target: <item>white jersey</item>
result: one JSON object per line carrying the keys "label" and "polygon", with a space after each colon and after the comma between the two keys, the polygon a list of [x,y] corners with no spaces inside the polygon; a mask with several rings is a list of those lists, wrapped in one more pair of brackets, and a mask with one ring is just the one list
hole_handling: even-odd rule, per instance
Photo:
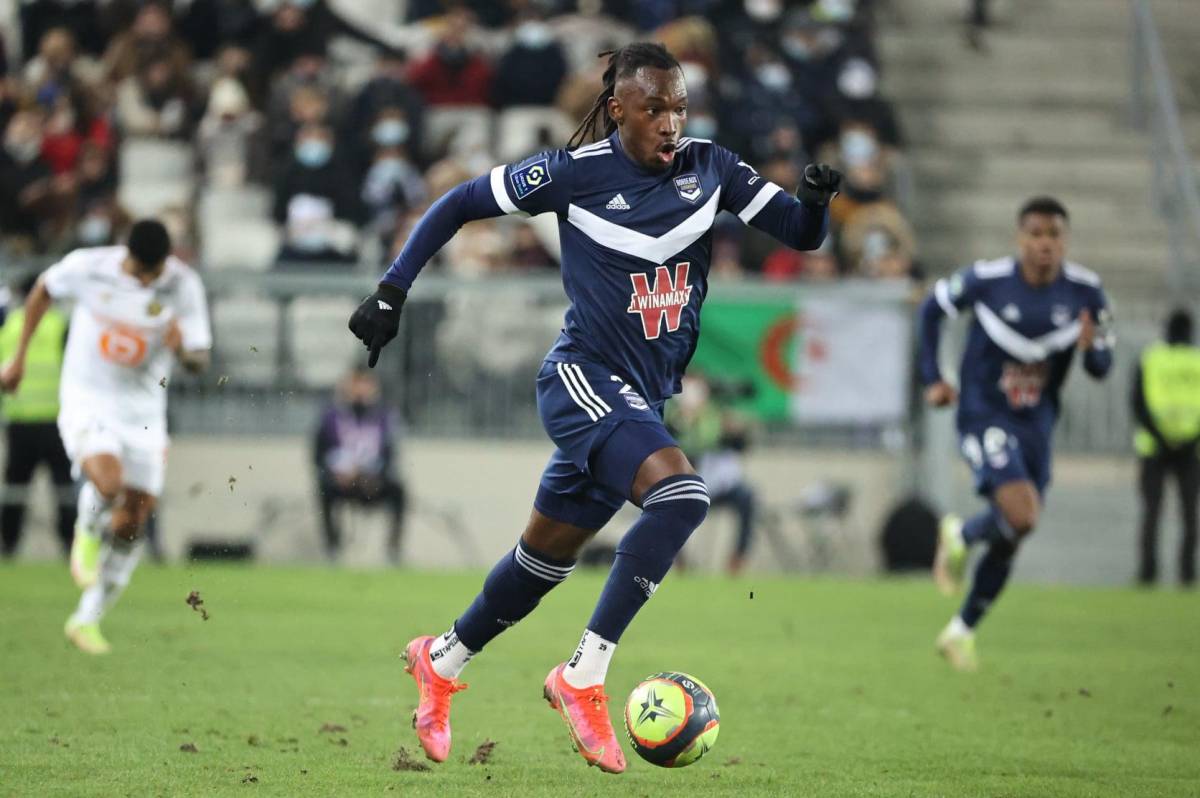
{"label": "white jersey", "polygon": [[44,273],[45,286],[54,299],[74,301],[61,379],[60,398],[63,413],[100,414],[115,423],[165,434],[166,388],[175,356],[163,342],[171,321],[178,322],[185,352],[211,349],[212,337],[204,290],[198,275],[179,259],[169,256],[162,274],[148,286],[122,269],[129,252],[124,246],[79,249],[71,252]]}

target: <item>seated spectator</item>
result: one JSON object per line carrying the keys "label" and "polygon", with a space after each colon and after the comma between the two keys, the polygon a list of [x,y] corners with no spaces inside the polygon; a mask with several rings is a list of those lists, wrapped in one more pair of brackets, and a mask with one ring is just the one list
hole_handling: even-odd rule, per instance
{"label": "seated spectator", "polygon": [[493,104],[499,108],[552,105],[568,71],[566,57],[550,25],[531,7],[525,11],[513,32],[512,43],[499,59],[492,83],[491,93]]}
{"label": "seated spectator", "polygon": [[276,161],[285,158],[300,128],[309,124],[321,124],[336,127],[342,100],[341,90],[327,63],[322,50],[313,50],[297,57],[285,73],[276,79],[272,86],[267,107],[267,120],[272,156]]}
{"label": "seated spectator", "polygon": [[841,227],[837,238],[842,260],[849,272],[865,276],[897,277],[908,276],[912,270],[912,263],[915,253],[915,234],[910,224],[894,204],[886,199],[859,206]]}
{"label": "seated spectator", "polygon": [[509,249],[509,256],[505,268],[515,271],[530,273],[542,271],[556,270],[560,267],[557,262],[547,250],[538,237],[533,227],[526,223],[519,223],[512,232],[512,243]]}
{"label": "seated spectator", "polygon": [[19,8],[20,49],[26,59],[36,52],[47,33],[54,28],[62,28],[70,32],[72,39],[84,53],[94,56],[101,54],[107,42],[107,30],[101,19],[97,0],[22,0],[13,4]]}
{"label": "seated spectator", "polygon": [[369,229],[386,246],[394,238],[399,221],[406,212],[424,203],[426,190],[422,176],[409,159],[406,148],[398,144],[390,146],[379,146],[375,151],[374,160],[363,179],[361,197],[366,209]]}
{"label": "seated spectator", "polygon": [[110,246],[121,240],[132,220],[120,207],[113,196],[96,199],[83,206],[74,230],[74,239],[70,245],[71,249],[86,247]]}
{"label": "seated spectator", "polygon": [[446,15],[436,44],[427,55],[411,64],[409,71],[409,81],[430,106],[483,106],[488,104],[493,67],[471,41],[475,30],[473,18],[469,11],[459,7]]}
{"label": "seated spectator", "polygon": [[111,148],[103,147],[91,142],[85,142],[82,148],[76,171],[78,182],[78,207],[83,208],[94,202],[114,198],[117,190],[117,176],[113,161],[113,152]]}
{"label": "seated spectator", "polygon": [[190,138],[193,120],[192,97],[187,73],[179,71],[173,59],[165,53],[148,58],[135,76],[124,79],[118,86],[115,113],[118,126],[125,135],[183,139]]}
{"label": "seated spectator", "polygon": [[85,83],[78,67],[74,36],[65,28],[52,28],[45,33],[41,39],[36,55],[26,63],[22,75],[27,89],[33,93],[38,103],[46,107],[52,106],[58,97]]}
{"label": "seated spectator", "polygon": [[108,120],[102,115],[93,113],[94,98],[79,84],[72,84],[68,90],[58,93],[49,106],[49,115],[43,130],[42,156],[50,165],[56,175],[74,170],[78,166],[83,149],[87,147],[110,153],[114,145],[114,135]]}
{"label": "seated spectator", "polygon": [[63,231],[72,219],[76,181],[71,173],[54,176],[49,163],[41,157],[44,115],[38,108],[15,112],[4,131],[4,147],[0,155],[0,231],[9,247],[16,252],[40,252]]}
{"label": "seated spectator", "polygon": [[251,107],[247,93],[240,82],[230,77],[221,77],[214,83],[210,93],[205,114],[200,123],[197,138],[197,145],[208,186],[228,188],[242,186],[249,182],[263,182],[266,178],[265,170],[267,155],[262,116]]}
{"label": "seated spectator", "polygon": [[274,219],[285,226],[284,244],[279,255],[280,263],[329,261],[352,262],[356,259],[354,225],[359,221],[360,209],[354,175],[344,168],[336,156],[331,129],[316,124],[303,127],[297,135],[293,157],[280,174],[275,186]]}
{"label": "seated spectator", "polygon": [[407,63],[403,54],[385,53],[377,61],[374,74],[351,101],[344,123],[344,128],[350,136],[354,136],[367,129],[385,108],[396,108],[402,112],[408,127],[408,137],[404,143],[411,154],[419,154],[422,150],[420,136],[422,129],[423,102],[418,92],[409,85],[406,77]]}
{"label": "seated spectator", "polygon": [[152,0],[141,7],[129,29],[113,38],[104,56],[105,74],[110,81],[117,84],[140,73],[150,60],[164,58],[169,62],[169,73],[177,77],[188,76],[191,64],[191,55],[186,45],[175,35],[169,7],[159,0]]}
{"label": "seated spectator", "polygon": [[745,51],[742,67],[743,77],[739,83],[729,83],[725,93],[720,127],[735,150],[753,162],[770,157],[774,149],[770,140],[771,132],[782,126],[798,127],[805,144],[824,123],[825,115],[821,105],[802,91],[791,69],[778,53],[763,43],[753,43]]}
{"label": "seated spectator", "polygon": [[387,551],[391,564],[399,563],[406,499],[405,485],[395,475],[395,439],[399,431],[397,417],[381,402],[380,387],[375,374],[362,366],[345,375],[338,384],[334,401],[321,412],[314,442],[314,457],[326,555],[332,562],[340,552],[343,537],[335,513],[337,505],[349,502],[370,506],[380,505],[387,509],[390,518]]}

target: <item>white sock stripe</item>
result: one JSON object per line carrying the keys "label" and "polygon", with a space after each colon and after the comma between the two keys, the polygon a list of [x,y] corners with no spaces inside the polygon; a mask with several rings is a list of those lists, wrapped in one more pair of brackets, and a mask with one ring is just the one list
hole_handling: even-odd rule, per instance
{"label": "white sock stripe", "polygon": [[519,548],[515,550],[515,556],[517,564],[536,576],[551,582],[560,582],[566,579],[570,572],[564,573],[558,573],[547,570],[537,561],[525,555]]}
{"label": "white sock stripe", "polygon": [[688,480],[674,483],[666,486],[643,497],[643,502],[686,490],[695,489],[702,491],[707,492],[706,486],[704,482],[700,480]]}
{"label": "white sock stripe", "polygon": [[705,504],[712,504],[707,493],[688,493],[686,494],[674,495],[649,501],[642,504],[643,508],[647,507],[654,504],[671,501],[686,500],[695,499],[701,501]]}
{"label": "white sock stripe", "polygon": [[567,565],[558,565],[548,562],[529,552],[524,550],[519,544],[516,549],[523,557],[536,563],[549,570],[568,574],[576,568],[574,563]]}
{"label": "white sock stripe", "polygon": [[577,385],[581,386],[586,394],[603,409],[605,415],[612,412],[611,407],[598,396],[585,377],[577,364],[566,364],[568,372],[573,371],[577,378]]}
{"label": "white sock stripe", "polygon": [[575,387],[569,379],[562,363],[556,363],[556,369],[568,392],[577,405],[584,409],[590,419],[594,422],[599,420],[599,416],[594,408],[583,401],[578,394]]}

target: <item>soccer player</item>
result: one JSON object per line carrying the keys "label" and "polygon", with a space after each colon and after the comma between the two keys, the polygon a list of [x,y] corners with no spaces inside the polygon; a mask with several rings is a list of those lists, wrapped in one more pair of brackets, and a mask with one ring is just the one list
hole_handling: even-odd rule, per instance
{"label": "soccer player", "polygon": [[[1035,530],[1051,473],[1051,438],[1059,410],[1059,394],[1076,351],[1080,352],[1085,370],[1096,379],[1104,378],[1112,365],[1112,339],[1108,304],[1097,274],[1065,258],[1069,235],[1068,211],[1056,199],[1041,197],[1029,200],[1018,213],[1018,256],[979,262],[937,282],[919,310],[920,372],[927,402],[937,408],[958,402],[957,421],[961,452],[973,472],[977,492],[988,501],[988,508],[965,522],[948,515],[941,524],[933,575],[940,589],[951,596],[961,588],[969,547],[985,547],[965,602],[937,639],[937,648],[957,670],[974,670],[977,666],[974,629],[1002,591],[1021,541]],[[959,374],[961,394],[942,376],[937,359],[942,320],[969,310],[974,314]]]}
{"label": "soccer player", "polygon": [[211,335],[204,289],[192,268],[170,254],[171,244],[167,230],[158,220],[140,220],[132,226],[126,245],[75,250],[44,272],[26,300],[24,324],[13,360],[0,371],[0,388],[14,391],[23,377],[29,342],[53,300],[74,301],[60,386],[59,430],[76,474],[86,478],[79,497],[77,526],[70,559],[71,574],[83,593],[77,609],[66,622],[65,634],[71,642],[87,654],[105,654],[111,650],[98,625],[127,585],[141,553],[137,540],[163,486],[167,445],[166,422],[167,381],[176,358],[188,371],[201,372],[208,364]]}
{"label": "soccer player", "polygon": [[[601,94],[565,149],[541,153],[457,186],[429,209],[378,286],[353,314],[349,328],[370,349],[369,366],[397,332],[400,312],[414,278],[429,258],[467,221],[506,214],[558,214],[564,286],[570,302],[563,329],[537,375],[537,404],[545,428],[557,447],[541,477],[530,520],[514,549],[497,562],[474,601],[442,635],[418,637],[408,644],[404,657],[421,693],[414,726],[428,758],[444,762],[450,749],[449,707],[452,695],[466,686],[457,680],[467,661],[496,636],[529,614],[548,592],[572,573],[579,549],[629,500],[643,513],[620,542],[610,575],[574,654],[551,670],[544,683],[544,696],[565,720],[575,747],[588,763],[608,772],[621,773],[626,764],[608,715],[605,675],[623,631],[661,583],[677,553],[705,517],[710,502],[706,487],[663,425],[664,400],[680,390],[680,378],[696,347],[701,304],[706,293],[714,216],[723,209],[798,249],[816,249],[826,233],[828,203],[838,190],[840,174],[826,166],[809,165],[795,197],[761,177],[734,154],[707,140],[681,136],[687,113],[687,91],[678,61],[660,44],[634,43],[611,52]],[[583,146],[600,123],[604,137]]]}

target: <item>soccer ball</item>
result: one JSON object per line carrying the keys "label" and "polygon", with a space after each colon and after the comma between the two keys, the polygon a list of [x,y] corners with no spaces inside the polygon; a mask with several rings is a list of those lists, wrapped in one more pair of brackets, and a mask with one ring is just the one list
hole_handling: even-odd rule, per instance
{"label": "soccer ball", "polygon": [[719,730],[719,716],[716,700],[712,693],[702,682],[687,674],[675,672],[661,672],[653,675],[642,681],[629,696],[625,709],[625,724],[633,749],[646,761],[662,767],[683,767],[694,763],[714,746]]}

